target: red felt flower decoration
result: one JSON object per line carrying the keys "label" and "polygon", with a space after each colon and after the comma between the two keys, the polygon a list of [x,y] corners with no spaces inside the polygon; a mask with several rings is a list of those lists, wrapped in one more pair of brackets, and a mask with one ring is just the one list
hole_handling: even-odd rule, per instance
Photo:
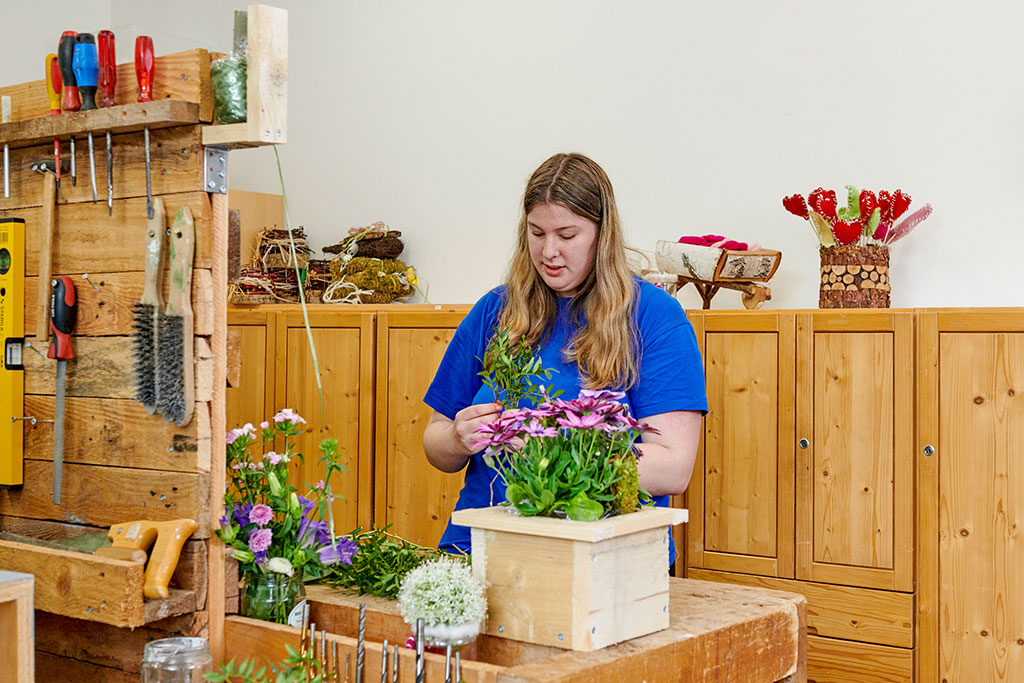
{"label": "red felt flower decoration", "polygon": [[878,206],[878,201],[874,192],[870,190],[861,190],[859,198],[860,213],[862,221],[866,222],[870,217],[875,208]]}
{"label": "red felt flower decoration", "polygon": [[878,205],[881,211],[881,223],[889,223],[893,220],[892,215],[892,198],[889,192],[885,190],[880,190],[877,195]]}
{"label": "red felt flower decoration", "polygon": [[787,211],[801,218],[808,219],[809,213],[807,204],[802,195],[798,194],[783,198],[783,204]]}
{"label": "red felt flower decoration", "polygon": [[911,198],[909,195],[905,194],[900,189],[896,189],[892,196],[892,220],[895,221],[899,219],[907,210],[911,204]]}
{"label": "red felt flower decoration", "polygon": [[832,232],[837,242],[843,245],[847,245],[856,242],[859,238],[863,229],[861,223],[857,221],[848,221],[836,220],[832,225]]}

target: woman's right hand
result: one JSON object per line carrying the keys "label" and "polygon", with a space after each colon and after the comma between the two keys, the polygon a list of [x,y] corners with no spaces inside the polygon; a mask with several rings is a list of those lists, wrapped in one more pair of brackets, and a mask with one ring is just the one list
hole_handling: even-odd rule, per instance
{"label": "woman's right hand", "polygon": [[482,450],[475,445],[481,440],[481,436],[478,432],[481,426],[500,417],[501,405],[497,403],[487,403],[468,406],[456,413],[454,424],[454,432],[456,439],[464,450],[466,456]]}

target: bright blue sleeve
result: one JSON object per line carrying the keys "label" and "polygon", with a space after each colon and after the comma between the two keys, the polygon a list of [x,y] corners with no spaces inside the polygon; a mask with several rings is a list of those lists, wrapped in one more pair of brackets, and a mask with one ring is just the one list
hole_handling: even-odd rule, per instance
{"label": "bright blue sleeve", "polygon": [[483,357],[487,342],[491,335],[501,306],[500,289],[494,289],[478,301],[459,325],[424,398],[424,403],[453,421],[457,412],[470,405],[482,384],[479,374],[482,368],[481,358]]}
{"label": "bright blue sleeve", "polygon": [[641,282],[637,308],[637,327],[641,351],[638,381],[628,390],[634,416],[639,419],[671,411],[688,410],[707,412],[703,363],[693,328],[678,301],[662,290],[646,282]]}

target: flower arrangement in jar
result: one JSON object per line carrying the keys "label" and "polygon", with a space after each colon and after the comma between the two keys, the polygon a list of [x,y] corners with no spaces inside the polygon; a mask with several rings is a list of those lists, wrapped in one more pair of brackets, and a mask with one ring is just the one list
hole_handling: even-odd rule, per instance
{"label": "flower arrangement in jar", "polygon": [[[298,488],[290,484],[289,464],[293,458],[303,459],[303,455],[291,450],[305,420],[288,408],[278,411],[271,422],[261,423],[262,441],[251,423],[226,434],[228,482],[224,500],[225,512],[215,533],[230,549],[245,583],[241,599],[243,615],[286,624],[304,594],[303,572],[319,575],[325,567],[340,562],[349,564],[358,547],[351,539],[334,536],[326,511],[333,498],[330,486],[331,477],[345,469],[339,461],[336,440],[324,439],[320,445],[325,472],[324,479],[309,487],[305,495],[299,495]],[[284,450],[280,453],[253,445],[272,446],[276,437],[283,440]]]}

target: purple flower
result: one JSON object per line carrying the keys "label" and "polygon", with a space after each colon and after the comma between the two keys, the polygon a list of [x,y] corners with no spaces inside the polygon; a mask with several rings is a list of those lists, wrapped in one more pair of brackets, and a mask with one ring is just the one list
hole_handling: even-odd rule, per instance
{"label": "purple flower", "polygon": [[553,438],[557,436],[557,429],[553,427],[545,427],[543,423],[535,419],[529,422],[526,426],[525,431],[526,436],[531,437]]}
{"label": "purple flower", "polygon": [[358,552],[358,545],[350,539],[346,538],[337,538],[334,545],[327,545],[319,549],[318,553],[321,563],[325,565],[331,565],[339,562],[343,564],[351,564],[353,558]]}
{"label": "purple flower", "polygon": [[273,538],[273,533],[271,529],[267,528],[260,528],[253,532],[249,537],[248,546],[252,552],[257,553],[266,551],[271,545]]}
{"label": "purple flower", "polygon": [[614,391],[605,389],[595,390],[581,389],[578,395],[582,398],[592,398],[601,401],[619,401],[625,397],[625,392],[619,391]]}
{"label": "purple flower", "polygon": [[330,541],[329,525],[327,521],[312,521],[304,517],[299,521],[298,534],[302,547],[308,547],[314,545],[322,545]]}
{"label": "purple flower", "polygon": [[253,507],[252,503],[246,503],[242,505],[235,504],[232,513],[234,518],[240,527],[243,527],[250,523],[249,515]]}
{"label": "purple flower", "polygon": [[219,526],[220,528],[224,528],[228,526],[228,518],[227,514],[224,514],[219,520]]}
{"label": "purple flower", "polygon": [[250,520],[258,526],[263,527],[267,525],[273,518],[273,510],[268,506],[264,504],[259,504],[253,507],[249,515]]}
{"label": "purple flower", "polygon": [[267,560],[267,551],[260,551],[254,553],[254,563],[261,565],[266,564]]}
{"label": "purple flower", "polygon": [[556,418],[557,423],[563,427],[569,429],[590,429],[604,422],[604,416],[597,414],[585,414],[583,415],[568,411],[566,411],[564,417]]}
{"label": "purple flower", "polygon": [[315,507],[315,503],[307,498],[301,495],[297,497],[300,504],[302,515],[305,516]]}

